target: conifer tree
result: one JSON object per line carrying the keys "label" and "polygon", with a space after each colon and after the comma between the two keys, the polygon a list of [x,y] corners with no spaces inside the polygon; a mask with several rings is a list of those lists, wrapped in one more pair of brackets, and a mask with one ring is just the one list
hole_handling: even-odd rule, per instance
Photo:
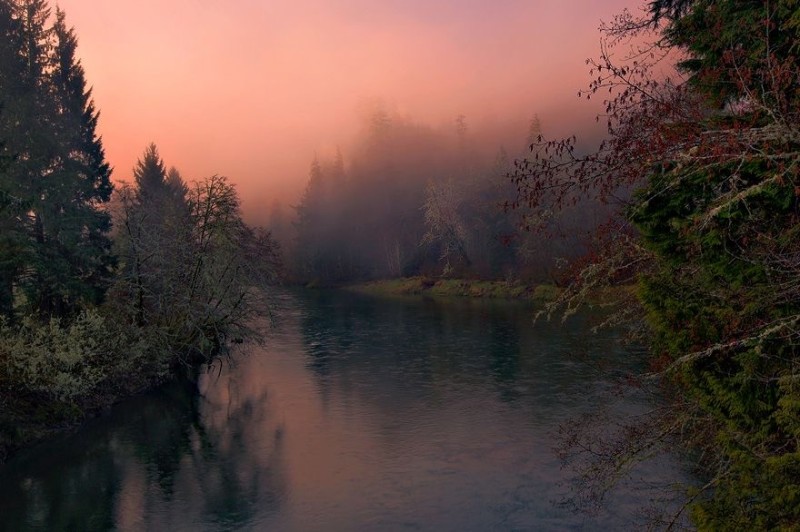
{"label": "conifer tree", "polygon": [[165,184],[171,198],[178,203],[185,203],[189,192],[189,188],[179,171],[174,167],[170,167],[166,174]]}
{"label": "conifer tree", "polygon": [[55,129],[58,153],[52,174],[53,186],[60,190],[52,196],[59,211],[57,229],[60,246],[59,255],[63,262],[64,276],[75,285],[72,290],[81,297],[94,302],[99,301],[106,286],[113,260],[110,255],[111,243],[107,235],[110,228],[110,215],[98,207],[110,200],[112,189],[110,178],[111,169],[105,158],[103,146],[96,132],[96,128],[99,115],[91,98],[91,90],[87,90],[84,70],[76,57],[77,39],[73,29],[66,26],[64,12],[57,8],[53,34],[54,45],[51,60],[51,88],[55,106]]}
{"label": "conifer tree", "polygon": [[309,179],[300,202],[295,208],[296,212],[297,246],[298,268],[303,274],[312,275],[319,274],[319,264],[323,244],[319,235],[321,228],[320,218],[323,212],[325,197],[325,180],[319,160],[315,157],[310,168]]}
{"label": "conifer tree", "polygon": [[184,265],[181,260],[187,254],[190,243],[191,220],[187,198],[188,188],[177,169],[171,168],[168,173],[155,144],[150,143],[133,169],[134,187],[125,191],[123,200],[126,206],[125,227],[119,244],[125,277],[129,279],[136,309],[137,322],[142,326],[150,315],[161,313],[162,308],[171,304],[171,294]]}
{"label": "conifer tree", "polygon": [[167,172],[162,159],[155,144],[151,143],[146,149],[141,159],[138,160],[133,172],[138,198],[141,203],[145,203],[151,201],[160,201],[166,194],[166,186]]}
{"label": "conifer tree", "polygon": [[110,219],[101,208],[111,194],[110,172],[96,128],[98,115],[86,86],[84,72],[76,56],[77,40],[73,31],[66,26],[64,12],[57,10],[54,24],[50,27],[51,12],[45,0],[6,1],[0,3],[0,30],[6,38],[0,46],[0,99],[6,108],[0,119],[0,138],[7,139],[3,154],[12,160],[0,181],[0,189],[26,206],[12,218],[16,234],[25,236],[16,240],[14,259],[4,261],[16,265],[7,270],[5,284],[19,287],[24,293],[28,309],[46,315],[67,315],[86,303],[97,303],[102,297],[111,267],[110,242],[106,235],[110,227]]}

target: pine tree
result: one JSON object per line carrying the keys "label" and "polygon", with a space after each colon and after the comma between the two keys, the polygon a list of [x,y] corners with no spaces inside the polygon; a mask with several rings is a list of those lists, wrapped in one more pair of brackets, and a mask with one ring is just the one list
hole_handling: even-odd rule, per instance
{"label": "pine tree", "polygon": [[133,295],[137,323],[142,326],[175,302],[173,297],[185,264],[183,260],[190,254],[191,232],[190,208],[187,197],[189,190],[178,170],[173,167],[167,170],[155,144],[151,142],[133,168],[134,188],[125,188],[123,200],[125,204],[124,229],[119,243],[124,277],[129,280],[129,290]]}
{"label": "pine tree", "polygon": [[187,200],[187,196],[189,192],[189,188],[179,171],[175,167],[171,167],[167,172],[165,183],[169,195],[173,202],[180,204],[181,203],[185,204]]}
{"label": "pine tree", "polygon": [[146,149],[141,159],[138,160],[133,172],[138,198],[141,203],[146,203],[152,201],[161,201],[167,194],[167,172],[155,144],[151,143]]}
{"label": "pine tree", "polygon": [[800,189],[798,185],[800,74],[797,52],[799,14],[796,0],[701,1],[683,2],[667,23],[666,34],[671,43],[688,51],[688,58],[679,65],[691,74],[691,93],[713,110],[693,125],[705,130],[681,163],[665,160],[638,195],[640,200],[630,214],[656,260],[651,274],[642,276],[641,293],[655,335],[655,347],[672,360],[673,377],[687,400],[698,408],[704,430],[714,435],[713,442],[701,441],[707,458],[703,465],[715,488],[692,507],[696,525],[709,529],[754,527],[758,529],[795,528],[800,522],[800,394],[795,383],[800,350],[800,291],[796,287],[800,272]]}
{"label": "pine tree", "polygon": [[16,217],[16,227],[19,235],[13,283],[24,293],[29,310],[49,312],[59,282],[48,272],[50,264],[45,255],[50,243],[50,229],[57,209],[51,208],[53,197],[49,176],[56,150],[54,107],[49,96],[49,80],[47,74],[48,58],[51,48],[51,33],[45,26],[51,12],[41,0],[24,0],[7,4],[11,20],[6,26],[9,31],[9,46],[2,50],[7,54],[2,63],[7,69],[4,74],[7,84],[2,87],[7,111],[2,122],[2,137],[6,139],[6,154],[13,158],[3,184],[8,193],[24,202],[28,211]]}
{"label": "pine tree", "polygon": [[[22,251],[24,247],[25,236],[20,223],[20,219],[25,209],[21,201],[6,191],[2,185],[7,180],[6,176],[12,159],[6,155],[0,155],[0,311],[0,316],[13,317],[14,295],[14,281],[18,274],[21,264]],[[2,153],[5,143],[0,141],[0,154]]]}
{"label": "pine tree", "polygon": [[17,180],[13,179],[11,166],[14,161],[16,152],[10,146],[8,139],[15,138],[17,131],[13,126],[19,113],[19,105],[23,98],[22,77],[24,66],[21,53],[21,23],[15,15],[15,5],[7,0],[0,0],[0,316],[12,317],[14,305],[14,285],[18,278],[25,262],[25,252],[27,248],[24,212],[27,210],[21,199],[21,188]]}
{"label": "pine tree", "polygon": [[309,179],[300,202],[294,208],[296,212],[297,248],[298,268],[304,275],[314,277],[320,275],[320,263],[321,249],[324,243],[320,240],[320,233],[322,229],[321,217],[323,212],[325,195],[325,181],[319,160],[315,157],[310,167]]}
{"label": "pine tree", "polygon": [[101,208],[111,195],[110,172],[96,128],[98,115],[86,86],[84,72],[76,56],[77,40],[73,31],[66,26],[64,13],[57,9],[55,24],[48,28],[51,13],[45,0],[3,1],[0,5],[0,30],[6,37],[0,45],[0,99],[6,107],[0,121],[0,138],[7,140],[3,154],[13,160],[0,180],[0,190],[18,199],[26,208],[13,216],[13,224],[17,237],[13,261],[6,260],[4,284],[16,286],[24,293],[28,309],[46,315],[67,315],[86,303],[97,303],[102,297],[112,264],[108,234],[110,219]]}
{"label": "pine tree", "polygon": [[103,146],[95,130],[99,115],[91,98],[91,90],[87,90],[84,71],[76,57],[77,41],[74,30],[66,26],[64,12],[57,8],[53,34],[54,45],[51,58],[51,87],[55,108],[55,128],[58,152],[50,178],[52,187],[56,189],[52,203],[58,211],[55,228],[59,245],[55,256],[61,261],[65,284],[71,285],[69,292],[88,301],[97,302],[102,298],[113,262],[110,253],[111,242],[107,235],[110,228],[110,215],[98,207],[109,201],[112,190],[110,165],[106,162]]}
{"label": "pine tree", "polygon": [[781,87],[773,86],[777,78],[788,75],[796,65],[797,41],[800,36],[800,13],[796,0],[775,0],[768,2],[761,0],[662,0],[654,4],[654,16],[666,18],[665,36],[671,45],[687,50],[689,56],[678,65],[692,75],[692,83],[701,91],[716,97],[720,106],[742,99],[751,100],[750,89],[764,87],[766,91],[777,91],[770,98],[780,99],[797,91],[800,81],[796,79],[780,80]]}

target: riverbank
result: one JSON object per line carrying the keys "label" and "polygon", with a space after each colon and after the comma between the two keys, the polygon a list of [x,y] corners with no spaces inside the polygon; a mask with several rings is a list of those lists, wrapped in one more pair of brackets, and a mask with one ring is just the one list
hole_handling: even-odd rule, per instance
{"label": "riverbank", "polygon": [[70,400],[60,400],[42,393],[34,393],[17,389],[8,382],[0,386],[0,464],[4,463],[19,450],[35,445],[59,434],[76,430],[88,420],[102,415],[110,410],[112,406],[126,399],[145,393],[173,380],[180,378],[177,373],[164,374],[143,372],[131,374],[107,381],[89,394]]}
{"label": "riverbank", "polygon": [[340,288],[353,292],[384,297],[416,296],[449,298],[456,297],[515,300],[529,301],[542,306],[550,306],[550,310],[556,313],[584,306],[590,307],[617,308],[637,304],[636,284],[597,287],[590,290],[569,292],[563,288],[548,283],[528,284],[517,281],[499,281],[456,279],[437,279],[419,276],[415,277],[381,280],[345,286]]}
{"label": "riverbank", "polygon": [[131,324],[121,323],[111,318],[107,308],[103,313],[96,310],[84,312],[69,323],[53,319],[46,323],[26,317],[13,327],[0,322],[0,464],[17,451],[63,432],[75,429],[88,419],[98,416],[122,400],[155,388],[170,380],[184,378],[199,364],[210,361],[225,347],[213,338],[200,337],[191,345],[170,344],[165,340],[167,329],[154,327],[141,328]]}
{"label": "riverbank", "polygon": [[412,277],[376,281],[346,286],[346,290],[375,295],[397,296],[420,295],[435,297],[463,297],[505,299],[517,299],[530,300],[544,303],[553,301],[562,293],[562,289],[550,284],[543,284],[535,285],[518,282],[456,279],[435,279],[428,277]]}

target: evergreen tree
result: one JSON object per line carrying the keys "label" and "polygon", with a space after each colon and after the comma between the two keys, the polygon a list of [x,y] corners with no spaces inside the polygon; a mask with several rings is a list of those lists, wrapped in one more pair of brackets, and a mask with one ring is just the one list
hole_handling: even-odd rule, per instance
{"label": "evergreen tree", "polygon": [[[775,92],[769,95],[771,106],[782,107],[790,103],[783,98],[800,88],[800,81],[790,75],[796,65],[797,43],[800,33],[800,10],[795,0],[775,0],[768,2],[761,0],[699,0],[665,1],[656,2],[654,16],[667,18],[665,34],[669,44],[686,50],[688,57],[678,65],[691,74],[693,85],[707,95],[716,97],[719,106],[737,101],[754,99],[748,89],[763,87]],[[787,76],[780,87],[774,87],[776,77]]]}
{"label": "evergreen tree", "polygon": [[168,193],[173,202],[179,204],[185,204],[187,200],[187,196],[189,192],[189,188],[179,171],[175,167],[171,167],[167,172],[165,183]]}
{"label": "evergreen tree", "polygon": [[[106,235],[110,227],[110,220],[100,207],[110,198],[110,168],[105,161],[102,145],[96,134],[97,113],[86,85],[83,69],[75,55],[77,43],[74,32],[66,27],[64,13],[58,9],[54,25],[48,28],[51,12],[44,0],[26,0],[0,3],[0,29],[6,36],[0,48],[0,80],[0,99],[7,109],[0,118],[0,137],[7,140],[3,154],[13,160],[0,180],[0,190],[17,199],[27,208],[13,217],[14,234],[25,237],[15,239],[14,259],[1,261],[6,264],[4,284],[19,287],[25,295],[28,308],[42,314],[66,315],[85,303],[97,303],[102,297],[111,267],[110,242]],[[13,304],[4,306],[7,315]]]}
{"label": "evergreen tree", "polygon": [[[17,277],[20,269],[22,252],[24,248],[25,236],[21,226],[20,220],[25,210],[25,206],[19,199],[7,192],[2,185],[7,180],[6,176],[12,159],[6,155],[0,155],[0,316],[13,317],[14,295],[14,281]],[[5,143],[0,142],[0,152],[1,154]]]}
{"label": "evergreen tree", "polygon": [[672,360],[673,378],[702,416],[704,429],[714,434],[714,443],[702,442],[708,460],[703,464],[715,487],[693,507],[696,525],[709,529],[756,527],[760,529],[794,528],[800,524],[800,394],[795,383],[800,352],[800,292],[795,286],[800,275],[800,194],[798,186],[800,97],[800,64],[797,60],[798,22],[800,18],[796,1],[698,1],[678,4],[665,32],[672,43],[689,51],[681,66],[690,72],[692,92],[712,107],[729,109],[698,121],[704,132],[682,164],[667,160],[649,179],[631,216],[656,260],[652,274],[642,277],[641,293],[656,336],[656,347]]}
{"label": "evergreen tree", "polygon": [[[616,230],[600,257],[579,273],[575,294],[586,293],[587,279],[612,278],[638,264],[639,296],[648,324],[662,391],[671,392],[673,401],[655,420],[630,427],[636,441],[587,450],[615,472],[643,449],[680,441],[700,450],[698,464],[707,482],[691,494],[690,506],[695,524],[707,530],[794,530],[800,523],[800,300],[800,63],[797,58],[800,11],[796,0],[656,0],[647,19],[637,20],[624,16],[609,28],[612,38],[641,37],[643,27],[656,31],[654,46],[622,65],[608,51],[595,63],[589,95],[611,93],[607,105],[610,135],[597,152],[582,156],[576,152],[574,138],[534,143],[535,156],[516,165],[523,202],[544,210],[572,200],[576,191],[605,198],[631,185],[638,190],[625,213],[639,232]],[[676,48],[683,59],[677,66],[689,75],[684,84],[653,74]]]}
{"label": "evergreen tree", "polygon": [[296,242],[298,269],[303,275],[317,278],[325,273],[321,269],[322,248],[324,244],[320,237],[320,233],[323,228],[322,216],[325,205],[325,193],[326,183],[319,160],[315,157],[311,164],[308,182],[298,205],[294,207],[296,214],[295,226],[297,231],[297,244]]}
{"label": "evergreen tree", "polygon": [[113,262],[110,252],[111,242],[107,235],[110,228],[110,215],[99,206],[109,201],[112,190],[110,165],[106,161],[103,147],[96,130],[99,115],[91,98],[91,90],[87,90],[84,70],[76,57],[77,39],[72,28],[66,26],[64,12],[57,8],[53,32],[54,44],[51,65],[52,96],[54,100],[58,154],[51,175],[52,185],[58,192],[53,194],[53,202],[58,210],[56,228],[59,245],[57,255],[62,261],[61,267],[65,281],[73,285],[69,291],[89,301],[96,302],[100,300],[107,284]]}
{"label": "evergreen tree", "polygon": [[22,47],[21,21],[16,16],[15,6],[10,0],[0,0],[0,315],[8,317],[13,316],[14,300],[14,286],[25,262],[24,257],[27,248],[24,209],[20,209],[22,190],[18,179],[14,179],[11,165],[14,161],[16,150],[12,149],[6,139],[15,138],[19,131],[14,127],[24,92],[22,85],[24,66],[21,53]]}
{"label": "evergreen tree", "polygon": [[177,169],[173,167],[167,170],[155,144],[151,142],[133,169],[134,189],[126,189],[123,196],[126,212],[123,218],[125,227],[119,242],[120,253],[123,263],[124,277],[129,280],[130,289],[136,310],[136,320],[139,325],[144,325],[154,316],[161,315],[165,309],[175,304],[175,291],[184,272],[185,262],[190,253],[192,224],[188,197],[189,190]]}
{"label": "evergreen tree", "polygon": [[136,189],[138,198],[141,203],[146,203],[150,201],[161,201],[167,194],[167,172],[163,162],[154,143],[151,143],[146,149],[141,159],[138,160],[133,172]]}

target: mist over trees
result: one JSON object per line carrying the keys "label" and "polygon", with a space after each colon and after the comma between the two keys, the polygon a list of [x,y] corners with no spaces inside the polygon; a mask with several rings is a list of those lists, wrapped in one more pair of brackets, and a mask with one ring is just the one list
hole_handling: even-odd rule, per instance
{"label": "mist over trees", "polygon": [[[165,163],[155,144],[147,146],[126,180],[115,189],[97,129],[98,116],[77,51],[77,38],[60,9],[51,10],[46,0],[0,0],[0,457],[55,425],[60,425],[211,358],[253,333],[254,318],[269,312],[264,288],[280,277],[281,253],[293,283],[334,286],[368,280],[413,276],[562,282],[564,263],[571,263],[572,282],[555,303],[570,312],[598,287],[629,285],[616,299],[619,309],[608,321],[637,326],[653,353],[649,375],[636,381],[637,389],[660,393],[657,407],[604,440],[595,432],[571,438],[578,455],[588,455],[590,500],[598,501],[626,467],[644,455],[679,444],[690,450],[703,485],[689,493],[686,507],[697,525],[709,529],[796,529],[800,524],[800,68],[800,10],[797,0],[652,0],[641,18],[625,11],[605,27],[600,58],[589,63],[593,80],[581,96],[606,99],[607,138],[590,151],[575,137],[547,139],[548,125],[533,117],[528,130],[500,138],[474,128],[468,117],[458,116],[445,126],[431,127],[379,104],[365,114],[360,135],[348,150],[310,160],[307,184],[295,206],[271,205],[270,232],[244,223],[239,194],[229,179],[218,174],[192,181]],[[629,54],[614,55],[618,45]]]}
{"label": "mist over trees", "polygon": [[[518,200],[516,188],[507,177],[513,168],[513,159],[525,152],[525,133],[500,139],[471,129],[466,117],[460,116],[447,126],[436,128],[421,124],[382,105],[376,105],[365,115],[361,134],[350,153],[338,152],[328,160],[317,157],[311,162],[307,185],[294,210],[294,234],[284,232],[287,265],[294,280],[328,285],[375,279],[417,275],[493,279],[553,280],[557,277],[559,260],[577,256],[584,248],[588,231],[603,219],[603,206],[585,206],[550,217],[547,222],[554,231],[544,236],[518,230],[522,217],[507,208]],[[538,135],[541,124],[533,118],[528,138]],[[275,223],[285,224],[286,214],[275,210]],[[504,141],[514,148],[510,155]]]}

